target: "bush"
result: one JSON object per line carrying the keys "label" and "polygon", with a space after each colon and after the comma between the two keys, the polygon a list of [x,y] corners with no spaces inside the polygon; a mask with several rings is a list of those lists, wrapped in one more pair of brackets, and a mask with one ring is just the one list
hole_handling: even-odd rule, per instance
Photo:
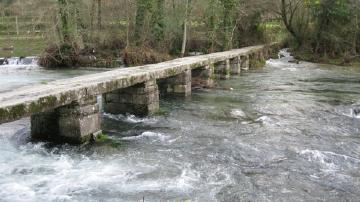
{"label": "bush", "polygon": [[163,53],[157,52],[156,50],[146,47],[128,47],[122,52],[122,56],[125,64],[128,66],[133,66],[147,64],[152,64],[170,60],[172,59],[170,55]]}
{"label": "bush", "polygon": [[54,44],[49,46],[40,57],[39,60],[39,65],[48,68],[57,68],[61,67],[66,68],[70,68],[79,66],[80,62],[80,50],[78,45],[76,44],[63,43],[63,44],[58,45]]}

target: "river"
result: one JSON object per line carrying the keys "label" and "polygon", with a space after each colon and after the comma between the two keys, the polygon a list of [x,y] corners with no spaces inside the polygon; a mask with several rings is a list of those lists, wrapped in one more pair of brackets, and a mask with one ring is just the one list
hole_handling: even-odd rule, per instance
{"label": "river", "polygon": [[[223,88],[207,90],[196,90],[190,100],[166,98],[161,100],[161,115],[143,118],[126,115],[103,114],[103,130],[111,139],[89,146],[54,145],[50,143],[30,142],[30,124],[28,118],[0,126],[0,201],[182,201],[360,201],[360,68],[340,67],[302,62],[298,64],[287,63],[291,57],[285,52],[286,58],[269,60],[264,68],[252,70],[218,83]],[[71,71],[63,72],[39,70],[17,70],[16,73],[0,71],[1,91],[20,86],[83,74],[91,72]],[[223,89],[233,88],[233,91]]]}

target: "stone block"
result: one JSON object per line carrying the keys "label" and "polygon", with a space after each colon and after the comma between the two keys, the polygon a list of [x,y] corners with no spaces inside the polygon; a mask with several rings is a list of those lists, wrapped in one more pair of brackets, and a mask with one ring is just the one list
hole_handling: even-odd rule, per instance
{"label": "stone block", "polygon": [[228,58],[227,60],[215,64],[215,74],[217,75],[216,77],[220,79],[229,79],[231,76],[231,72],[230,61]]}
{"label": "stone block", "polygon": [[[127,113],[136,115],[141,116],[150,115],[158,111],[159,107],[159,90],[155,79],[147,82],[140,84],[135,85],[128,88],[117,90],[110,93],[105,94],[104,105],[104,111],[108,113],[117,114],[127,114]],[[117,94],[117,96],[113,96],[113,94]],[[116,98],[118,99],[111,99]]]}
{"label": "stone block", "polygon": [[87,142],[94,138],[97,134],[101,133],[101,120],[99,108],[96,98],[88,98],[72,103],[72,104],[60,107],[51,111],[32,115],[31,118],[31,133],[33,138],[37,139],[55,141],[57,142],[79,144]]}
{"label": "stone block", "polygon": [[240,74],[241,72],[241,59],[239,55],[238,57],[236,57],[230,60],[231,72],[231,74]]}
{"label": "stone block", "polygon": [[213,65],[208,65],[203,67],[192,70],[192,86],[195,87],[204,87],[209,88],[213,87],[215,83],[214,78],[214,65],[212,64]]}
{"label": "stone block", "polygon": [[192,76],[192,72],[190,69],[186,71],[185,72],[175,76],[165,79],[164,86],[165,84],[166,94],[169,95],[186,97],[191,95],[191,86]]}
{"label": "stone block", "polygon": [[250,65],[249,60],[249,55],[241,55],[240,57],[241,65],[241,69],[244,70],[249,70]]}

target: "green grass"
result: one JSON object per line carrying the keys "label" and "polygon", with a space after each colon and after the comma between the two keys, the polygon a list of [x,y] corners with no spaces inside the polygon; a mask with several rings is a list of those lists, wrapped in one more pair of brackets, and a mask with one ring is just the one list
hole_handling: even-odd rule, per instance
{"label": "green grass", "polygon": [[0,50],[0,57],[11,57],[30,56],[36,56],[40,55],[45,48],[46,46],[46,41],[42,38],[23,38],[19,37],[9,38],[1,37],[0,35],[0,48],[8,48],[12,46],[14,47],[14,51],[6,51]]}

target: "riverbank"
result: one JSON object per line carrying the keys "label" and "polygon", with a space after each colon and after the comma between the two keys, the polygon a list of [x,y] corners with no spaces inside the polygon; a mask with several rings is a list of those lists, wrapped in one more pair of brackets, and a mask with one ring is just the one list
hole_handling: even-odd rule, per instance
{"label": "riverbank", "polygon": [[309,51],[290,48],[289,50],[294,58],[299,61],[305,61],[314,63],[327,64],[346,67],[345,66],[350,67],[348,66],[355,67],[360,67],[360,56],[354,57],[356,56],[345,57],[347,56],[328,57],[320,56]]}

